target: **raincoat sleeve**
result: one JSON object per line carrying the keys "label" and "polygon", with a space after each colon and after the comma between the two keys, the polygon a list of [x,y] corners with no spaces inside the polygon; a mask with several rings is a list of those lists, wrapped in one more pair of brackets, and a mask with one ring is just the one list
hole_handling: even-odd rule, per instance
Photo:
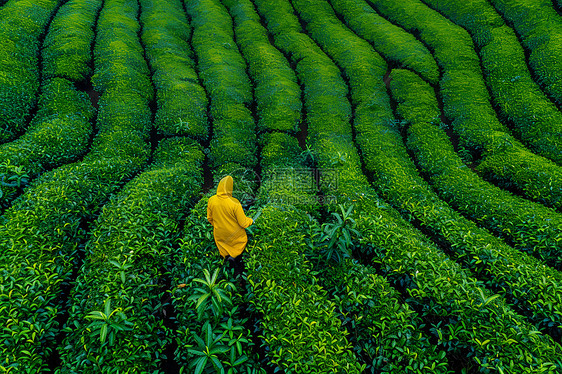
{"label": "raincoat sleeve", "polygon": [[211,225],[213,225],[213,221],[212,212],[210,205],[210,201],[207,206],[207,219]]}
{"label": "raincoat sleeve", "polygon": [[250,226],[253,222],[252,218],[247,217],[244,212],[242,207],[241,204],[237,204],[236,208],[235,209],[235,215],[238,223],[242,228],[246,228]]}

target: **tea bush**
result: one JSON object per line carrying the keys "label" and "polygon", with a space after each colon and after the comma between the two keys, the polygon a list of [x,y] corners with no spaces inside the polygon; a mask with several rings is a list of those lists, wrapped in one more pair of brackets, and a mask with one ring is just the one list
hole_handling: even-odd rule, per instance
{"label": "tea bush", "polygon": [[311,272],[311,267],[305,260],[303,252],[306,248],[308,217],[294,208],[283,209],[268,204],[264,209],[258,225],[259,239],[253,242],[248,251],[247,269],[251,295],[250,302],[262,316],[260,323],[269,359],[275,365],[287,372],[300,373],[324,373],[328,372],[349,373],[360,373],[364,368],[357,361],[336,314],[336,305],[328,299],[326,291],[320,287]]}
{"label": "tea bush", "polygon": [[27,0],[9,2],[0,9],[0,144],[14,139],[26,128],[29,115],[36,104],[40,82],[39,61],[41,36],[48,24],[52,16],[62,1],[56,0]]}
{"label": "tea bush", "polygon": [[[560,166],[527,150],[496,118],[471,37],[477,42],[486,77],[503,119],[509,118],[528,146],[556,159],[556,132],[548,138],[543,115],[556,122],[557,112],[531,80],[513,35],[499,16],[486,3],[473,18],[462,4],[452,9],[453,0],[432,4],[472,31],[472,36],[419,1],[307,0],[164,0],[68,0],[50,22],[61,1],[0,1],[0,108],[4,106],[5,139],[20,138],[0,146],[0,198],[7,209],[0,219],[0,306],[2,371],[14,373],[163,373],[174,359],[183,373],[337,372],[442,373],[452,370],[471,372],[554,373],[560,371],[562,350],[555,338],[559,336],[560,273],[518,249],[534,253],[558,267],[559,213],[505,192],[478,178],[462,161],[489,180],[560,211]],[[206,196],[190,211],[203,184],[203,159],[216,180],[228,172],[251,193],[263,215],[250,230],[246,275],[236,281],[222,267],[205,214]],[[559,23],[549,1],[512,0],[509,4],[525,5],[522,17],[508,6],[493,2],[524,37],[534,75],[547,74],[535,56],[553,51]],[[395,70],[390,76],[388,63],[409,67],[435,86],[439,82],[445,110],[460,141],[456,154],[445,133],[432,88],[414,73]],[[90,142],[95,112],[82,90],[91,74],[93,88],[101,94],[95,134]],[[394,121],[384,78],[398,101],[398,113],[408,121]],[[43,79],[39,88],[39,43],[50,21],[42,53]],[[405,149],[405,144],[432,185],[420,178]],[[396,210],[376,194],[364,173],[373,174],[374,185]],[[526,90],[538,100],[524,109]],[[307,134],[306,149],[300,147],[297,132]],[[461,214],[496,232],[496,238]],[[28,121],[40,90],[36,117]],[[418,223],[437,245],[413,227]],[[552,86],[539,82],[553,99]],[[533,9],[547,20],[528,16]],[[157,140],[181,134],[193,137]]]}
{"label": "tea bush", "polygon": [[[421,40],[432,49],[436,60],[443,72],[440,82],[440,92],[446,117],[452,121],[451,125],[459,138],[459,146],[471,152],[466,155],[466,162],[476,161],[480,172],[488,179],[503,186],[516,189],[529,198],[550,206],[560,209],[562,201],[562,173],[559,166],[552,162],[530,152],[517,140],[511,136],[505,127],[498,120],[489,100],[489,94],[484,82],[479,61],[469,34],[420,2],[410,1],[397,3],[384,0],[375,2],[367,1],[381,14],[409,31],[418,32]],[[409,17],[412,12],[420,15],[417,17]]]}
{"label": "tea bush", "polygon": [[[72,161],[84,154],[88,149],[90,136],[93,130],[90,121],[94,118],[95,111],[87,95],[77,90],[75,83],[86,79],[91,73],[92,58],[90,49],[94,36],[92,27],[101,6],[101,1],[86,2],[82,0],[68,1],[56,12],[43,43],[42,56],[42,79],[37,111],[25,133],[16,140],[0,146],[0,155],[3,160],[27,175],[29,179],[33,179],[42,172]],[[7,206],[22,188],[12,186],[2,185],[1,205]],[[13,176],[9,173],[7,179]]]}
{"label": "tea bush", "polygon": [[176,360],[181,366],[180,373],[220,372],[221,367],[232,373],[265,373],[265,369],[260,368],[260,358],[253,350],[252,332],[247,328],[248,315],[242,309],[243,300],[240,289],[230,282],[232,278],[230,272],[223,267],[223,260],[218,254],[207,219],[208,196],[201,199],[191,211],[184,227],[183,237],[179,241],[179,249],[173,252],[172,261],[172,288],[171,292],[172,302],[177,312],[176,349]]}
{"label": "tea bush", "polygon": [[256,12],[252,3],[248,0],[241,1],[223,1],[233,17],[237,42],[248,64],[248,72],[254,82],[257,107],[256,108],[258,131],[271,131],[275,130],[296,133],[300,122],[302,105],[301,98],[301,91],[298,85],[296,76],[285,57],[269,41],[267,32],[260,22],[259,16]]}
{"label": "tea bush", "polygon": [[[504,301],[484,288],[483,284],[470,277],[468,273],[448,258],[409,224],[400,218],[399,214],[379,199],[370,188],[361,170],[359,157],[352,141],[351,127],[347,124],[337,127],[337,134],[333,134],[329,122],[309,120],[308,132],[320,167],[336,167],[339,172],[337,188],[334,192],[342,203],[350,202],[356,204],[358,229],[363,238],[361,243],[371,248],[364,251],[364,255],[372,254],[387,278],[395,284],[405,288],[410,295],[408,303],[420,309],[422,318],[432,319],[449,316],[433,327],[434,334],[438,337],[440,345],[454,355],[467,357],[477,369],[485,372],[488,368],[529,367],[529,372],[542,372],[546,370],[556,370],[555,358],[561,348],[549,337],[543,335],[506,305]],[[303,55],[312,60],[317,57],[316,49],[307,48],[305,42],[281,47],[296,60],[297,69],[305,87],[305,100],[309,100],[322,87],[335,87],[327,74],[320,80],[314,80],[315,70],[308,72],[302,64],[307,61]],[[290,9],[283,5],[274,8],[258,0],[256,4],[266,19],[276,17],[283,18],[287,24],[295,24],[290,19],[293,15],[287,12],[280,15],[281,9]],[[516,346],[506,350],[506,339],[533,341],[534,345],[530,353],[524,353]],[[440,327],[444,322],[454,333],[450,335],[444,334]],[[456,321],[462,321],[464,328],[459,330]],[[490,313],[503,317],[499,320],[490,317]],[[339,156],[336,163],[334,157],[339,151]],[[531,353],[531,364],[526,360]],[[476,326],[489,326],[489,328],[476,328]],[[499,345],[504,349],[500,354]],[[334,209],[328,204],[327,209]]]}
{"label": "tea bush", "polygon": [[94,50],[94,58],[95,70],[91,80],[95,91],[102,93],[106,91],[117,91],[130,92],[149,102],[154,99],[154,90],[151,82],[149,69],[144,56],[144,50],[139,38],[140,27],[137,17],[140,5],[136,2],[122,0],[124,1],[115,1],[105,2],[98,21]]}
{"label": "tea bush", "polygon": [[93,72],[92,65],[92,53],[91,48],[95,35],[94,31],[95,23],[102,5],[102,0],[91,1],[87,0],[70,0],[60,7],[51,23],[43,44],[42,54],[43,64],[43,75],[47,78],[61,77],[76,82],[82,82],[89,78]]}
{"label": "tea bush", "polygon": [[355,372],[362,370],[346,338],[347,334],[342,328],[335,311],[335,304],[327,298],[327,292],[317,285],[317,280],[304,256],[311,233],[311,220],[304,211],[313,213],[318,210],[315,182],[311,173],[303,172],[301,151],[296,138],[284,133],[269,133],[262,136],[262,182],[256,201],[264,212],[255,224],[258,231],[249,245],[247,263],[249,302],[261,316],[259,324],[268,358],[272,366],[285,371],[294,373]]}
{"label": "tea bush", "polygon": [[562,161],[562,115],[557,108],[540,89],[539,85],[533,81],[525,60],[525,54],[514,31],[506,25],[490,4],[484,1],[474,2],[467,6],[463,3],[454,0],[448,1],[429,0],[425,2],[440,11],[454,22],[467,29],[470,33],[478,48],[482,62],[484,73],[495,103],[499,106],[502,119],[506,119],[513,123],[512,130],[533,152],[550,159],[561,165]]}
{"label": "tea bush", "polygon": [[[22,170],[18,172],[8,172],[5,176],[5,182],[18,173],[26,173],[28,181],[35,178],[42,172],[74,160],[84,154],[88,149],[90,137],[93,130],[91,122],[95,112],[87,96],[76,90],[72,82],[62,78],[55,78],[44,82],[39,100],[37,115],[33,119],[29,127],[23,135],[14,141],[0,145],[0,157],[4,163]],[[24,186],[7,186],[3,184],[0,188],[2,192],[1,202],[5,207],[16,196],[16,192],[22,191]]]}
{"label": "tea bush", "polygon": [[[535,255],[555,267],[560,268],[560,263],[562,216],[551,209],[515,196],[482,180],[464,164],[455,152],[445,132],[438,121],[439,111],[436,99],[432,89],[411,72],[404,70],[394,70],[392,74],[391,89],[394,97],[398,104],[397,113],[409,122],[407,131],[408,145],[423,171],[429,178],[438,194],[457,211],[492,231],[500,238],[504,238],[513,243],[514,247]],[[394,193],[388,192],[388,197],[398,205],[413,207],[408,209],[420,210],[420,220],[424,221],[436,209],[435,217],[440,216],[439,220],[447,221],[444,216],[448,210],[450,214],[457,215],[450,208],[440,207],[436,202],[433,209],[422,209],[421,193],[416,193],[416,201],[404,202],[404,191]],[[406,153],[402,151],[402,155],[388,170],[399,169],[409,161]],[[471,232],[476,237],[481,231],[474,226],[460,231]],[[496,242],[487,232],[485,242]],[[406,185],[404,181],[400,183],[389,180],[389,184]],[[499,243],[492,247],[506,247]],[[417,185],[426,185],[421,180]],[[424,188],[429,191],[429,185]]]}
{"label": "tea bush", "polygon": [[207,112],[208,100],[205,91],[198,79],[193,52],[189,43],[192,32],[181,0],[165,1],[142,0],[141,4],[142,8],[141,21],[143,25],[142,32],[142,39],[153,74],[152,78],[156,89],[157,110],[155,114],[155,126],[160,134],[167,135],[188,135],[201,140],[208,138],[209,128]]}
{"label": "tea bush", "polygon": [[[202,184],[202,164],[204,155],[199,145],[188,139],[170,138],[161,141],[155,152],[154,163],[130,182],[104,206],[96,222],[85,248],[87,256],[72,290],[69,317],[64,329],[67,335],[59,349],[63,365],[57,373],[111,373],[158,372],[162,360],[166,358],[163,352],[164,346],[171,342],[163,325],[162,307],[164,280],[163,275],[169,265],[169,248],[179,236],[179,219],[183,217],[198,195]],[[111,310],[120,310],[123,314],[119,323],[121,330],[103,320],[101,329],[92,314],[104,310],[106,303],[111,303]],[[104,326],[115,335],[106,339],[101,330]]]}
{"label": "tea bush", "polygon": [[513,27],[518,34],[522,44],[529,51],[528,63],[538,77],[538,81],[547,93],[554,98],[558,105],[562,104],[562,88],[560,84],[560,79],[562,71],[562,64],[557,57],[562,46],[562,23],[559,18],[559,14],[553,7],[553,2],[544,0],[538,1],[523,0],[500,2],[493,0],[491,3]]}
{"label": "tea bush", "polygon": [[348,259],[339,264],[324,264],[320,271],[321,284],[333,295],[335,301],[342,313],[343,323],[351,332],[349,338],[358,356],[363,356],[367,365],[366,370],[375,370],[382,373],[421,373],[429,371],[433,373],[448,373],[446,353],[430,342],[429,336],[423,332],[423,322],[418,314],[402,301],[402,296],[391,286],[385,278],[377,274],[373,267],[358,264],[355,260]]}
{"label": "tea bush", "polygon": [[531,373],[556,372],[562,365],[559,358],[562,347],[549,336],[541,334],[534,326],[525,321],[524,317],[514,312],[502,298],[486,289],[482,283],[471,277],[468,273],[420,235],[414,233],[412,229],[386,219],[380,210],[377,214],[357,219],[358,229],[362,234],[361,244],[371,248],[365,251],[374,254],[373,260],[380,265],[385,276],[395,284],[405,288],[409,296],[406,301],[419,312],[421,317],[432,321],[430,330],[438,338],[437,345],[448,351],[453,357],[467,359],[466,369],[484,373],[495,370],[512,371]]}
{"label": "tea bush", "polygon": [[209,115],[213,125],[213,138],[211,139],[209,159],[212,169],[227,163],[235,163],[247,168],[253,168],[257,165],[255,123],[250,109],[253,98],[252,85],[246,72],[247,66],[234,40],[234,34],[232,20],[224,6],[217,0],[185,1],[187,13],[190,18],[193,30],[192,45],[197,57],[199,75],[210,99]]}
{"label": "tea bush", "polygon": [[[147,142],[149,135],[151,114],[145,96],[151,96],[151,92],[145,92],[143,97],[137,93],[144,83],[151,80],[146,75],[143,80],[123,82],[116,77],[125,78],[120,64],[101,63],[95,67],[104,70],[106,76],[117,83],[121,90],[111,89],[102,93],[97,126],[99,130],[91,150],[81,161],[63,166],[43,174],[33,182],[5,213],[3,222],[0,226],[0,245],[2,255],[0,283],[6,292],[2,299],[0,319],[6,328],[2,334],[2,355],[8,358],[0,364],[7,370],[24,369],[30,374],[50,370],[46,361],[53,349],[52,345],[58,330],[57,316],[62,312],[61,287],[69,281],[78,258],[81,243],[85,236],[83,224],[92,218],[107,199],[145,166],[149,158],[150,148]],[[131,47],[113,51],[115,60],[126,60],[129,54],[133,57],[142,52],[137,35],[121,28],[123,24],[135,25],[138,4],[131,0],[107,0],[99,18],[100,34],[118,40]],[[102,49],[111,47],[106,40],[96,44],[97,55],[106,54]],[[19,287],[11,293],[5,286],[17,283]],[[123,10],[128,8],[133,18],[128,18]]]}
{"label": "tea bush", "polygon": [[439,78],[439,70],[436,61],[429,50],[411,34],[390,22],[378,14],[363,0],[329,0],[339,18],[343,18],[344,23],[359,36],[372,44],[373,48],[385,56],[392,63],[412,70],[418,73],[427,81],[433,84],[438,84]]}

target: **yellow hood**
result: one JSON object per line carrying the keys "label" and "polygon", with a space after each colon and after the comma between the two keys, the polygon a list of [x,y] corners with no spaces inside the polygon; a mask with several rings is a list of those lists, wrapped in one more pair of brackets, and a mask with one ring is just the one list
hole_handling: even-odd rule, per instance
{"label": "yellow hood", "polygon": [[228,175],[221,179],[217,188],[217,196],[221,198],[230,198],[232,197],[233,187],[233,178],[229,175]]}

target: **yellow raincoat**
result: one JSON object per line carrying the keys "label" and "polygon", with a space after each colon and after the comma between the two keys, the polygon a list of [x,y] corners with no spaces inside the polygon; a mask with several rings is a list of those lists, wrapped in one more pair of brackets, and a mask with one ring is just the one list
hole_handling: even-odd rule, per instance
{"label": "yellow raincoat", "polygon": [[219,182],[216,195],[210,197],[208,201],[207,212],[207,218],[213,227],[213,233],[216,244],[222,257],[229,255],[234,258],[240,255],[246,247],[247,241],[247,235],[245,229],[253,223],[253,219],[246,216],[240,203],[236,198],[232,197],[233,185],[233,178],[230,176],[226,176]]}

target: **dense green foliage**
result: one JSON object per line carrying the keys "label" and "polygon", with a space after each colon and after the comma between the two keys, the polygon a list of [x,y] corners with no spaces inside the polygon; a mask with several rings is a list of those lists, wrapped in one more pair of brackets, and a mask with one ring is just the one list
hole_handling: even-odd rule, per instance
{"label": "dense green foliage", "polygon": [[[101,1],[72,0],[64,4],[54,16],[43,44],[42,57],[42,80],[37,112],[26,131],[22,136],[14,141],[0,145],[0,157],[7,170],[5,180],[25,175],[28,181],[43,172],[52,168],[75,160],[87,151],[93,128],[91,122],[96,113],[87,94],[77,91],[76,85],[91,75],[92,58],[91,53],[91,46],[94,36],[92,28],[101,5]],[[12,183],[0,185],[0,204],[6,206],[25,186]]]}
{"label": "dense green foliage", "polygon": [[[381,76],[387,66],[367,45],[360,46],[353,35],[330,20],[333,16],[328,7],[316,2],[305,8],[310,11],[301,13],[311,33],[342,68],[350,83],[355,111],[356,139],[363,153],[365,168],[373,174],[375,182],[383,197],[432,232],[439,241],[447,243],[462,255],[466,253],[481,255],[491,251],[507,268],[501,273],[509,273],[509,269],[517,266],[526,272],[531,279],[537,279],[532,286],[538,291],[528,302],[534,320],[548,328],[556,327],[560,320],[556,312],[544,312],[540,304],[543,297],[551,297],[549,304],[557,305],[560,295],[551,293],[558,285],[560,274],[554,271],[548,272],[546,268],[531,257],[521,255],[455,211],[439,198],[418,174],[402,143],[400,129],[394,121]],[[518,248],[537,254],[548,262],[559,267],[562,218],[552,210],[513,196],[479,179],[476,174],[469,172],[453,150],[444,131],[437,137],[433,132],[425,137],[417,128],[418,123],[439,119],[439,112],[432,88],[426,83],[424,87],[408,85],[398,73],[390,75],[390,88],[401,87],[396,96],[399,103],[399,113],[412,123],[407,129],[407,141],[426,147],[423,153],[414,151],[422,168],[426,165],[424,159],[444,166],[437,168],[423,169],[437,188],[457,210],[466,214],[514,242]],[[506,280],[512,294],[520,290],[523,282],[529,282],[526,276]],[[329,35],[338,35],[337,43],[333,42]],[[542,275],[553,280],[540,282]],[[377,76],[373,71],[374,67],[379,67]],[[375,105],[372,97],[380,98]],[[521,304],[520,297],[512,301]]]}
{"label": "dense green foliage", "polygon": [[363,265],[352,259],[351,251],[357,248],[361,235],[356,229],[356,222],[352,216],[353,204],[346,210],[341,207],[341,213],[333,212],[334,222],[325,223],[320,227],[316,224],[314,231],[318,236],[311,236],[311,249],[306,254],[311,258],[322,284],[332,295],[340,310],[342,321],[350,333],[349,339],[358,355],[366,364],[366,372],[377,370],[384,373],[417,373],[429,370],[436,373],[448,371],[444,351],[436,352],[438,348],[430,342],[427,335],[421,331],[423,325],[418,315],[405,304],[401,302],[402,297],[382,276],[378,275],[373,267]]}
{"label": "dense green foliage", "polygon": [[[0,371],[4,373],[212,374],[325,373],[447,374],[452,373],[559,373],[562,367],[562,263],[560,259],[562,223],[562,170],[559,164],[560,119],[556,55],[560,30],[559,2],[544,0],[473,1],[373,0],[0,0],[0,225]],[[234,178],[234,197],[240,200],[248,217],[257,218],[247,230],[249,241],[242,256],[247,268],[239,275],[218,253],[205,209],[219,179],[228,174]]]}
{"label": "dense green foliage", "polygon": [[228,163],[234,163],[243,167],[252,168],[257,165],[255,123],[249,108],[253,98],[251,83],[246,71],[247,67],[234,40],[232,20],[225,7],[217,0],[185,1],[187,12],[190,17],[193,30],[192,45],[197,57],[199,74],[210,100],[209,116],[213,123],[213,136],[211,140],[209,157],[211,167],[215,168]]}
{"label": "dense green foliage", "polygon": [[[495,6],[512,25],[519,36],[522,44],[530,52],[528,59],[529,65],[534,71],[540,84],[544,87],[545,91],[555,99],[558,104],[562,104],[562,88],[561,83],[562,63],[558,57],[562,42],[562,21],[559,14],[553,7],[553,2],[548,0],[512,0],[500,2],[495,0],[489,2]],[[559,8],[561,3],[557,0]]]}
{"label": "dense green foliage", "polygon": [[[308,116],[309,122],[308,132],[320,165],[341,168],[336,192],[338,197],[355,200],[358,225],[363,236],[362,243],[372,248],[363,255],[373,257],[387,277],[408,290],[408,302],[420,308],[423,318],[440,319],[433,327],[433,331],[439,338],[439,345],[445,348],[459,360],[461,356],[470,359],[475,367],[484,372],[489,368],[503,369],[510,367],[529,368],[529,372],[541,372],[555,369],[555,358],[561,348],[549,337],[541,334],[510,308],[505,301],[492,293],[408,224],[370,191],[361,172],[359,158],[351,141],[352,137],[350,125],[331,126],[323,121],[315,121]],[[341,79],[336,68],[333,75],[328,75],[326,69],[322,80],[311,80],[318,69],[304,70],[301,64],[317,59],[315,66],[333,65],[325,55],[314,46],[306,48],[305,37],[300,37],[301,43],[297,44],[284,43],[298,37],[298,21],[290,13],[290,5],[270,6],[264,1],[258,2],[258,8],[265,18],[274,17],[285,20],[283,26],[276,24],[271,30],[280,30],[279,43],[297,62],[297,69],[305,87],[305,106],[318,103],[314,98],[327,91],[317,89],[328,86],[333,93],[335,85],[331,79]],[[534,351],[524,352],[516,346],[506,347],[506,339],[533,341]],[[339,164],[330,162],[339,153]],[[490,318],[490,314],[500,316],[499,320]],[[293,38],[284,37],[292,32]],[[335,137],[338,141],[330,144]],[[346,138],[350,140],[347,147]]]}
{"label": "dense green foliage", "polygon": [[206,217],[208,196],[200,200],[187,218],[178,250],[174,251],[171,258],[173,266],[171,273],[173,287],[171,291],[172,301],[177,311],[176,360],[181,366],[181,373],[209,373],[220,372],[221,367],[232,373],[264,373],[266,369],[260,368],[259,357],[252,352],[253,344],[250,330],[246,327],[249,317],[242,309],[243,300],[240,294],[241,289],[231,282],[232,274],[222,267],[222,259],[218,255]]}
{"label": "dense green foliage", "polygon": [[[162,351],[169,340],[163,328],[161,296],[164,285],[163,275],[169,264],[169,248],[179,235],[178,228],[179,220],[198,196],[202,179],[202,163],[204,156],[200,146],[190,140],[178,138],[164,139],[155,151],[153,164],[130,182],[104,206],[95,224],[85,248],[87,259],[78,274],[77,285],[72,291],[69,318],[65,326],[66,338],[61,347],[62,366],[58,373],[122,373],[155,372],[164,356]],[[112,316],[105,312],[102,320],[98,318],[106,305],[111,305]]]}
{"label": "dense green foliage", "polygon": [[155,126],[160,134],[167,135],[188,135],[201,139],[206,139],[209,131],[207,112],[208,100],[205,92],[198,80],[193,53],[189,42],[192,31],[188,22],[181,0],[169,1],[163,1],[141,0],[142,9],[141,20],[143,25],[142,34],[142,41],[153,73],[152,77],[156,90],[157,110],[155,116]]}
{"label": "dense green foliage", "polygon": [[[118,26],[125,23],[135,25],[137,4],[127,0],[109,0],[100,14],[98,40],[95,50],[99,63],[96,67],[98,77],[102,75],[122,88],[118,91],[112,87],[102,93],[97,124],[99,130],[91,150],[81,162],[69,164],[44,174],[33,182],[4,214],[4,223],[0,226],[1,270],[0,274],[3,291],[0,319],[4,325],[2,353],[7,359],[1,363],[4,368],[34,373],[49,370],[45,360],[52,351],[52,345],[58,325],[57,316],[61,311],[61,286],[69,280],[78,257],[79,244],[85,235],[83,223],[91,219],[110,194],[146,165],[150,151],[147,143],[150,125],[150,111],[145,96],[151,96],[152,86],[142,97],[138,92],[144,90],[143,83],[150,82],[148,75],[134,81],[125,81],[124,64],[116,64],[115,60],[135,60],[142,51],[136,34]],[[111,59],[107,58],[113,40],[119,40],[123,47],[112,51]]]}
{"label": "dense green foliage", "polygon": [[371,43],[375,50],[379,51],[392,63],[417,72],[426,80],[437,85],[439,78],[439,72],[437,64],[430,51],[413,35],[405,31],[382,17],[373,9],[366,4],[365,0],[330,0],[330,4],[347,25],[361,37]]}
{"label": "dense green foliage", "polygon": [[234,1],[225,0],[225,4],[229,8],[235,24],[236,40],[248,64],[248,72],[254,83],[255,94],[257,103],[258,131],[273,130],[296,132],[300,121],[302,104],[300,99],[301,93],[295,74],[282,54],[270,44],[266,30],[260,23],[260,19],[250,0]]}
{"label": "dense green foliage", "polygon": [[524,51],[513,30],[506,25],[487,1],[472,1],[469,9],[465,2],[454,0],[443,1],[439,0],[426,0],[424,1],[442,12],[452,20],[469,31],[478,48],[487,82],[490,88],[494,102],[501,108],[502,120],[506,119],[513,123],[513,132],[528,146],[536,153],[552,160],[562,166],[562,114],[558,109],[544,94],[533,80],[526,63]]}
{"label": "dense green foliage", "polygon": [[[63,78],[53,78],[44,82],[39,99],[38,111],[24,135],[13,141],[0,145],[0,158],[3,164],[20,170],[6,171],[5,178],[6,182],[20,173],[27,175],[28,180],[37,176],[42,172],[51,168],[73,161],[87,151],[93,130],[91,122],[95,113],[87,95],[77,90],[73,83]],[[25,185],[0,185],[0,205],[6,206]]]}
{"label": "dense green foliage", "polygon": [[303,252],[307,246],[305,238],[310,235],[309,231],[308,217],[300,212],[291,208],[285,209],[273,206],[265,206],[259,226],[259,239],[255,241],[250,249],[250,256],[247,263],[248,271],[248,278],[252,291],[252,304],[263,316],[261,321],[265,342],[270,348],[269,356],[272,363],[289,372],[298,373],[360,373],[362,370],[341,327],[341,322],[336,316],[336,304],[328,300],[326,291],[319,285],[311,272],[311,265],[306,262]]}
{"label": "dense green foliage", "polygon": [[[419,1],[411,0],[398,2],[383,0],[375,1],[368,2],[381,13],[407,30],[418,32],[421,39],[433,49],[435,58],[443,72],[439,86],[445,116],[451,120],[452,127],[459,139],[459,147],[465,158],[465,162],[475,162],[478,170],[486,178],[507,187],[518,190],[529,198],[559,209],[562,203],[562,170],[554,163],[532,153],[510,134],[506,127],[500,123],[490,102],[480,65],[471,37],[465,30],[455,25]],[[413,13],[417,13],[418,17],[409,17]]]}
{"label": "dense green foliage", "polygon": [[[392,93],[398,103],[397,112],[410,122],[407,129],[407,144],[421,168],[429,178],[437,192],[459,211],[491,228],[501,227],[498,231],[501,235],[519,242],[519,246],[554,264],[558,263],[560,226],[558,214],[547,208],[518,198],[483,181],[463,164],[455,153],[443,129],[432,122],[438,108],[432,89],[411,71],[393,70],[391,83]],[[561,290],[562,273],[546,266],[543,262],[512,248],[472,222],[464,218],[438,199],[424,182],[414,176],[411,171],[405,172],[401,166],[409,164],[396,153],[393,168],[379,173],[388,181],[385,195],[403,210],[411,214],[437,236],[439,240],[450,244],[450,249],[480,278],[484,278],[490,286],[494,287],[520,310],[548,332],[558,328],[560,321],[558,309],[562,295]],[[409,178],[391,177],[391,170],[403,170],[398,175],[408,175]],[[553,308],[543,308],[545,302]]]}
{"label": "dense green foliage", "polygon": [[94,30],[95,23],[103,2],[102,0],[71,0],[60,7],[51,23],[43,44],[42,54],[43,64],[43,73],[45,77],[60,77],[77,82],[81,82],[87,79],[93,73],[91,46],[95,37]]}
{"label": "dense green foliage", "polygon": [[0,144],[13,139],[25,129],[29,115],[36,104],[39,87],[39,71],[40,37],[61,1],[57,0],[27,0],[23,1],[11,1],[0,9]]}
{"label": "dense green foliage", "polygon": [[[249,249],[248,270],[248,279],[253,298],[250,302],[262,316],[261,325],[272,363],[287,371],[296,373],[361,372],[357,359],[351,352],[349,343],[339,321],[336,317],[336,305],[328,300],[326,292],[318,285],[318,281],[311,272],[312,268],[304,256],[312,230],[310,217],[298,208],[300,202],[307,202],[307,194],[314,194],[314,190],[308,191],[299,189],[297,180],[290,178],[296,174],[284,174],[281,181],[264,179],[257,201],[270,201],[265,207],[258,223],[254,242]],[[282,167],[293,168],[299,166],[297,153],[287,151],[296,147],[279,147],[280,144],[297,144],[296,139],[283,134],[273,134],[265,138],[264,149],[268,150],[263,156],[268,169],[265,173],[266,178],[275,178],[275,169]],[[290,199],[291,194],[301,200],[296,200],[294,205],[282,202]],[[272,164],[271,158],[278,162],[283,155],[288,162]]]}
{"label": "dense green foliage", "polygon": [[[562,215],[546,207],[517,197],[482,180],[472,171],[464,165],[456,153],[439,121],[439,112],[437,101],[431,88],[414,75],[405,71],[393,71],[390,85],[395,99],[399,104],[397,111],[400,116],[408,121],[407,128],[407,142],[424,174],[428,176],[438,194],[459,212],[495,232],[497,236],[513,243],[514,247],[535,255],[559,269],[562,264],[560,260],[562,237]],[[411,190],[417,190],[411,201],[405,202],[403,197],[407,196],[401,187],[396,187],[403,178],[391,181],[388,172],[379,179],[381,183],[385,183],[384,178],[388,178],[388,185],[384,188],[390,190],[387,194],[391,200],[402,206],[410,205],[426,217],[433,208],[440,220],[448,221],[447,212],[454,214],[449,208],[434,202],[432,209],[423,208],[419,186],[429,189],[421,179],[414,177],[415,171],[412,163],[408,172],[401,171],[398,175],[410,175]],[[394,168],[405,167],[409,162],[407,155],[403,150],[401,155],[397,152]],[[464,231],[477,235],[478,230],[474,224]],[[489,234],[489,243],[494,242]],[[454,228],[452,232],[459,232],[458,228]],[[390,159],[388,151],[385,158]]]}

